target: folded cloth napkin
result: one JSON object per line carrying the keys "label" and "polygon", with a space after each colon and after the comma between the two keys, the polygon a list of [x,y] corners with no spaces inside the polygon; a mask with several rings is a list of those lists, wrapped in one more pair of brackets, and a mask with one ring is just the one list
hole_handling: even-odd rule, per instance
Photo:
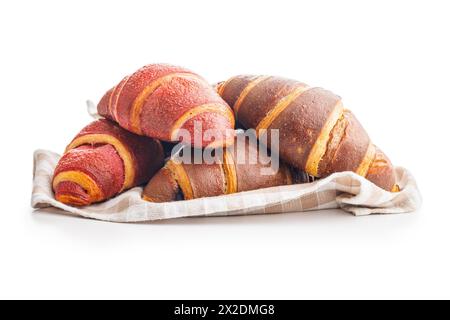
{"label": "folded cloth napkin", "polygon": [[32,197],[31,204],[33,208],[57,207],[69,213],[83,217],[116,222],[138,222],[185,217],[265,214],[307,211],[336,208],[340,208],[357,216],[378,213],[386,214],[410,212],[416,210],[420,205],[422,200],[414,178],[406,169],[400,167],[396,168],[397,181],[401,191],[396,193],[387,192],[365,179],[352,172],[340,172],[311,183],[275,187],[221,196],[166,203],[150,203],[141,199],[142,187],[137,187],[127,191],[108,201],[84,207],[70,207],[54,199],[51,183],[54,169],[60,157],[58,154],[44,150],[37,150],[34,154],[34,171]]}

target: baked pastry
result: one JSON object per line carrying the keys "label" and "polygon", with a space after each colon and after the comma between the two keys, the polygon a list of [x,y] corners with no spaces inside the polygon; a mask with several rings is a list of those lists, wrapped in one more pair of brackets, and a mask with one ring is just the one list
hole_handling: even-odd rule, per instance
{"label": "baked pastry", "polygon": [[[143,67],[125,78],[105,94],[98,105],[98,113],[102,116],[116,122],[122,127],[134,133],[170,142],[177,142],[182,140],[186,143],[194,144],[198,147],[214,147],[230,145],[233,141],[234,128],[235,122],[233,112],[227,104],[203,78],[189,70],[180,67],[163,64],[152,64]],[[181,129],[188,133],[188,137],[182,134]],[[189,137],[191,141],[186,141]],[[197,141],[193,140],[198,137]]]}
{"label": "baked pastry", "polygon": [[80,132],[67,147],[64,154],[56,166],[52,183],[55,196],[57,200],[70,205],[81,206],[106,200],[125,190],[148,182],[155,172],[163,166],[164,161],[163,148],[158,140],[136,135],[125,130],[109,120],[104,119],[93,122],[84,128]]}
{"label": "baked pastry", "polygon": [[143,194],[143,199],[152,202],[166,202],[180,200],[187,200],[204,197],[216,196],[276,186],[292,184],[295,176],[296,182],[307,182],[301,179],[308,179],[306,175],[293,174],[290,168],[283,163],[279,163],[279,169],[272,165],[270,155],[261,152],[255,139],[236,139],[236,143],[222,150],[221,156],[217,156],[218,161],[209,164],[204,161],[200,163],[194,163],[194,152],[190,152],[191,161],[181,161],[178,154],[169,159],[165,165],[150,181],[145,188]]}
{"label": "baked pastry", "polygon": [[[255,128],[258,136],[274,129],[279,130],[279,152],[282,159],[291,165],[315,177],[323,177],[335,172],[346,171],[352,171],[366,178],[385,190],[392,191],[398,191],[394,169],[388,157],[376,146],[372,143],[368,135],[354,115],[349,110],[345,108],[340,97],[333,93],[324,89],[316,87],[310,87],[303,83],[285,78],[269,76],[239,75],[215,86],[218,92],[233,109],[237,120],[246,128]],[[271,142],[268,134],[268,146]]]}

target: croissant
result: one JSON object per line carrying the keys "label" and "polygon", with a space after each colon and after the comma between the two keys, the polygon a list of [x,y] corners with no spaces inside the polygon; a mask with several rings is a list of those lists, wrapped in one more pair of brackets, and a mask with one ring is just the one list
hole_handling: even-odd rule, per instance
{"label": "croissant", "polygon": [[65,153],[56,166],[52,183],[55,197],[59,201],[69,205],[82,206],[106,200],[129,188],[146,183],[158,169],[162,168],[164,158],[162,146],[158,140],[135,135],[125,130],[108,120],[102,119],[93,122],[84,128],[80,132],[67,147]]}
{"label": "croissant", "polygon": [[[209,164],[204,161],[196,164],[193,160],[188,163],[180,161],[176,155],[169,159],[165,165],[150,181],[145,188],[143,194],[143,199],[152,202],[165,202],[215,196],[269,187],[292,184],[294,179],[298,182],[309,178],[300,172],[291,172],[290,168],[281,162],[278,170],[270,165],[270,157],[267,153],[262,155],[253,139],[245,139],[223,149],[222,162]],[[251,154],[255,156],[253,162]]]}
{"label": "croissant", "polygon": [[[367,133],[352,113],[344,107],[340,97],[329,91],[316,87],[310,87],[303,83],[279,77],[265,76],[239,75],[217,85],[216,90],[233,109],[237,120],[246,128],[255,128],[258,136],[273,129],[279,129],[279,153],[281,158],[293,166],[315,177],[323,177],[335,172],[346,171],[352,171],[366,178],[385,190],[392,191],[398,191],[393,167],[387,156],[377,147],[372,143]],[[268,135],[268,145],[272,144]]]}
{"label": "croissant", "polygon": [[[212,148],[232,144],[234,137],[234,128],[235,122],[233,112],[227,104],[202,77],[184,68],[163,64],[152,64],[143,67],[125,78],[118,84],[104,95],[97,107],[99,115],[116,122],[122,127],[134,133],[170,142],[175,142],[183,140],[179,130],[184,129],[190,136],[189,143],[194,144],[195,134],[199,135],[196,147],[208,147]],[[207,130],[210,134],[204,134]]]}

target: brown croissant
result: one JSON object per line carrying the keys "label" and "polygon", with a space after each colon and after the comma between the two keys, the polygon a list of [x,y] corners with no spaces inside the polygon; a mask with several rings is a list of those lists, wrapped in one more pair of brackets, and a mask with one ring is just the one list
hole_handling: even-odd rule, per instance
{"label": "brown croissant", "polygon": [[53,179],[53,189],[57,200],[67,204],[80,206],[102,201],[112,197],[120,192],[135,186],[146,183],[157,170],[162,167],[164,158],[162,146],[158,140],[135,135],[123,129],[109,120],[104,119],[95,121],[84,128],[71,142],[56,167]]}
{"label": "brown croissant", "polygon": [[[296,81],[279,77],[265,76],[238,75],[216,86],[218,92],[233,109],[237,120],[246,128],[255,128],[258,134],[274,129],[278,129],[280,138],[279,145],[281,158],[295,167],[315,177],[323,177],[335,172],[346,171],[352,171],[366,178],[387,191],[398,191],[394,170],[390,161],[384,153],[372,143],[367,133],[352,113],[344,107],[340,97],[329,91],[316,87],[310,87],[303,83]],[[270,147],[270,134],[267,141]]]}
{"label": "brown croissant", "polygon": [[[144,200],[155,202],[165,202],[185,199],[186,200],[204,197],[215,196],[275,186],[293,184],[293,174],[296,182],[306,182],[309,177],[300,173],[292,173],[289,167],[281,162],[278,170],[271,167],[269,155],[259,153],[257,145],[253,140],[245,139],[223,149],[223,160],[219,163],[208,164],[204,162],[195,165],[192,160],[190,164],[176,161],[176,157],[172,157],[166,164],[150,181],[144,190],[143,195]],[[250,154],[257,155],[256,160],[252,162]]]}

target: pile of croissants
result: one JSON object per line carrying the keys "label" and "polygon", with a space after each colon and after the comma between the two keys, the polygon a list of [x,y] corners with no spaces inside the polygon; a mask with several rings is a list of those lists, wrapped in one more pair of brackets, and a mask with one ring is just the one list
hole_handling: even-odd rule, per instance
{"label": "pile of croissants", "polygon": [[[390,192],[398,192],[393,165],[385,154],[372,143],[367,133],[352,113],[344,107],[340,97],[327,90],[284,78],[272,76],[239,75],[214,85],[187,69],[165,64],[150,64],[127,76],[105,94],[98,104],[97,110],[102,119],[94,121],[81,130],[69,144],[55,169],[52,184],[55,197],[58,201],[75,206],[83,206],[109,199],[130,188],[147,184],[141,198],[153,202],[165,202],[221,195],[269,187],[306,182],[329,175],[335,172],[352,171]],[[235,118],[241,128],[254,129],[258,138],[261,132],[277,129],[279,134],[278,154],[282,161],[277,169],[272,170],[266,155],[261,155],[256,162],[237,161],[237,153],[259,152],[255,144],[248,140],[243,144],[236,143]],[[201,129],[215,132],[213,137],[199,133],[202,140],[192,147],[223,151],[224,161],[220,163],[182,163],[169,156],[174,144],[181,140],[179,133],[183,131],[195,135],[199,129],[198,123]]]}

